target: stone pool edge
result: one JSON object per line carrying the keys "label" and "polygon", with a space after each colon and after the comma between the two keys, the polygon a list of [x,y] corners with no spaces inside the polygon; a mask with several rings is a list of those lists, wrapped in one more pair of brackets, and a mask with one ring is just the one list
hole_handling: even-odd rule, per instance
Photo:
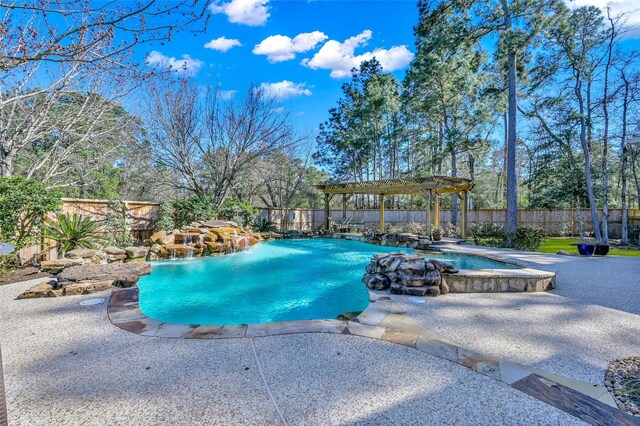
{"label": "stone pool edge", "polygon": [[135,286],[128,288],[113,288],[107,311],[110,322],[119,328],[142,336],[171,338],[200,339],[250,338],[302,333],[328,333],[372,338],[413,348],[427,354],[453,362],[492,378],[591,424],[605,425],[640,425],[635,418],[618,409],[606,388],[564,378],[492,357],[462,346],[421,326],[408,317],[394,311],[398,310],[388,295],[369,291],[370,303],[361,314],[349,320],[308,320],[219,326],[167,323],[150,318],[141,311],[139,305],[139,289]]}

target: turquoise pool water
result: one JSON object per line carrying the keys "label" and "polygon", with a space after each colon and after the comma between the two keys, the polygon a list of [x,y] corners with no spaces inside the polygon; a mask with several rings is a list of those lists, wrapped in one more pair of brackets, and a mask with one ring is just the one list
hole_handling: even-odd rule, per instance
{"label": "turquoise pool water", "polygon": [[[368,292],[361,280],[366,265],[373,254],[400,251],[411,252],[411,250],[376,246],[359,242],[331,239],[277,240],[259,244],[247,251],[225,256],[152,262],[152,275],[142,276],[138,284],[140,292],[140,308],[149,317],[166,322],[189,324],[207,324],[228,325],[312,319],[334,319],[342,313],[365,310],[369,302]],[[487,258],[440,255],[438,259],[455,262],[458,267],[470,267],[473,262],[482,262],[473,268],[486,268]]]}

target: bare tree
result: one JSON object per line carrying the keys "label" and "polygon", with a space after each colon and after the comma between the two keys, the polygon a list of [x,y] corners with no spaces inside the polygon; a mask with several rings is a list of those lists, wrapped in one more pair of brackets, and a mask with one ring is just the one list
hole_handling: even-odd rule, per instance
{"label": "bare tree", "polygon": [[170,1],[150,0],[119,2],[83,2],[72,0],[18,0],[14,1],[0,1],[0,47],[0,70],[7,72],[33,62],[100,64],[106,62],[119,62],[125,56],[129,57],[136,46],[157,41],[169,41],[177,30],[201,31],[207,23],[203,20],[208,2],[200,0],[174,0]]}
{"label": "bare tree", "polygon": [[179,189],[200,196],[209,196],[217,206],[221,204],[242,176],[262,159],[281,149],[298,144],[302,139],[296,135],[287,112],[282,112],[263,91],[255,87],[250,87],[244,97],[236,97],[224,102],[215,88],[199,88],[184,80],[178,82],[150,85],[147,112],[148,131],[154,148],[154,157],[157,163],[178,173],[181,177],[175,184]]}
{"label": "bare tree", "polygon": [[[102,142],[112,136],[121,135],[123,120],[113,120],[113,112],[118,102],[135,89],[143,78],[154,76],[132,57],[135,46],[170,38],[174,32],[188,25],[188,31],[198,31],[196,24],[204,15],[206,4],[197,7],[200,1],[177,0],[169,3],[156,0],[133,2],[80,2],[65,0],[40,0],[5,2],[0,1],[0,71],[0,140],[0,177],[14,174],[14,163],[17,156],[28,160],[27,166],[19,172],[50,182],[69,171],[73,164],[82,165],[87,169],[110,153]],[[95,148],[94,155],[79,162],[75,156],[79,148]]]}

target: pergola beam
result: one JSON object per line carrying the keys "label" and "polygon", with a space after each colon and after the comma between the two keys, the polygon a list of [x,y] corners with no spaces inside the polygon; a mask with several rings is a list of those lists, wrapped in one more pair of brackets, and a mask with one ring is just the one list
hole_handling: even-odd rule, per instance
{"label": "pergola beam", "polygon": [[431,177],[404,179],[383,180],[360,182],[334,183],[319,185],[315,186],[326,194],[358,194],[387,195],[423,195],[426,191],[431,190],[433,195],[462,192],[469,189],[471,185],[471,181],[467,179],[438,176],[432,176]]}

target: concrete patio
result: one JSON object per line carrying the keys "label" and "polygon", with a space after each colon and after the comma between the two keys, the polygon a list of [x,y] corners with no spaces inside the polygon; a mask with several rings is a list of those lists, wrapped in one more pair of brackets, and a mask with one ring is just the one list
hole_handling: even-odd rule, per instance
{"label": "concrete patio", "polygon": [[[191,340],[140,336],[113,326],[106,315],[106,302],[92,306],[80,306],[80,301],[97,297],[109,298],[109,291],[92,295],[18,301],[14,298],[31,284],[19,283],[0,287],[0,342],[2,346],[10,424],[14,425],[55,424],[464,424],[584,424],[579,419],[492,378],[443,359],[401,345],[363,337],[334,334],[295,334],[237,339]],[[558,288],[548,293],[500,294],[456,294],[429,299],[423,304],[409,303],[406,296],[392,296],[397,309],[412,319],[466,347],[503,359],[574,379],[602,385],[605,366],[615,358],[640,354],[640,307],[636,297],[640,264],[637,259],[609,257],[597,259],[505,252],[501,256],[511,256],[538,269],[558,271]]]}

